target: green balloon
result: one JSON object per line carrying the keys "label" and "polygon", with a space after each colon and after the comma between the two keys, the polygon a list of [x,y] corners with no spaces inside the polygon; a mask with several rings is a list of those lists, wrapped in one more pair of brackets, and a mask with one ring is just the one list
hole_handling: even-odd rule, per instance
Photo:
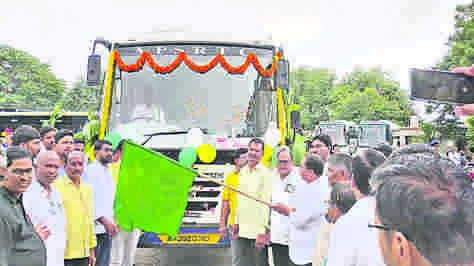
{"label": "green balloon", "polygon": [[191,147],[184,147],[179,154],[179,162],[183,165],[187,167],[191,167],[195,162],[197,159],[197,151],[195,148]]}
{"label": "green balloon", "polygon": [[116,149],[122,139],[122,137],[116,132],[111,132],[103,139],[109,141],[112,145],[112,149]]}

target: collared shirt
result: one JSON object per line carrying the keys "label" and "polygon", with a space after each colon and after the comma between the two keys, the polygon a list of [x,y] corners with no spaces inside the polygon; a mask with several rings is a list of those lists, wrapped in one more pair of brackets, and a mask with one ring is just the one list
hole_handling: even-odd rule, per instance
{"label": "collared shirt", "polygon": [[116,186],[110,168],[104,166],[97,160],[89,164],[85,172],[88,178],[87,182],[91,185],[93,193],[94,205],[95,234],[102,234],[107,232],[103,224],[97,220],[101,217],[107,218],[106,219],[111,222],[114,222],[114,203],[116,190]]}
{"label": "collared shirt", "polygon": [[[226,200],[229,201],[229,217],[228,224],[229,226],[234,224],[235,210],[236,212],[237,197],[236,192],[226,187],[224,187],[222,196],[222,200]],[[231,186],[235,188],[239,187],[238,186],[239,173],[234,170],[234,171],[227,176],[225,180],[225,184]]]}
{"label": "collared shirt", "polygon": [[368,228],[368,222],[373,223],[375,206],[375,199],[372,197],[366,197],[358,200],[348,212],[337,220],[330,234],[330,244],[328,252],[327,266],[334,266],[345,265],[350,266],[385,266],[378,242],[378,233],[376,229]]}
{"label": "collared shirt", "polygon": [[64,254],[66,243],[66,216],[61,196],[58,190],[52,186],[50,194],[35,178],[23,197],[26,214],[30,217],[31,221],[35,226],[42,222],[46,223],[51,233],[49,237],[45,241],[47,252],[47,266],[60,266],[64,265]]}
{"label": "collared shirt", "polygon": [[296,182],[296,186],[295,193],[289,197],[289,206],[297,209],[290,214],[289,245],[289,253],[291,261],[298,265],[305,265],[312,262],[313,258],[314,250],[316,246],[317,238],[321,228],[321,225],[328,208],[327,202],[330,192],[329,181],[327,176],[322,176],[310,183],[306,182],[300,175]]}
{"label": "collared shirt", "polygon": [[67,175],[57,179],[54,185],[60,193],[62,198],[67,220],[66,233],[67,237],[65,255],[64,254],[65,259],[72,259],[88,257],[90,249],[96,247],[96,239],[94,229],[94,215],[92,190],[89,185],[82,182],[77,187]]}
{"label": "collared shirt", "polygon": [[[274,178],[272,193],[272,204],[282,203],[288,206],[289,204],[289,195],[295,192],[295,178],[299,178],[298,173],[298,169],[295,167],[283,180],[278,172],[279,171],[275,171]],[[271,210],[270,224],[271,242],[283,245],[288,245],[289,223],[289,217],[281,214],[273,210]]]}
{"label": "collared shirt", "polygon": [[18,197],[13,193],[9,191],[4,187],[0,187],[0,265],[16,266],[33,265],[46,266],[46,248],[43,242],[39,236],[35,231],[33,225],[27,217],[22,202],[22,196]]}
{"label": "collared shirt", "polygon": [[314,254],[313,262],[312,266],[325,266],[325,265],[327,258],[328,251],[330,243],[330,233],[334,225],[331,221],[327,214],[322,222],[321,229],[317,239],[317,242]]}
{"label": "collared shirt", "polygon": [[[265,234],[269,225],[269,221],[270,211],[269,207],[239,194],[237,196],[237,205],[234,223],[239,225],[239,237],[250,239],[256,239],[258,234]],[[261,162],[251,171],[248,165],[242,168],[240,174],[238,188],[242,191],[255,196],[267,202],[271,202],[271,197],[273,176],[269,169]]]}

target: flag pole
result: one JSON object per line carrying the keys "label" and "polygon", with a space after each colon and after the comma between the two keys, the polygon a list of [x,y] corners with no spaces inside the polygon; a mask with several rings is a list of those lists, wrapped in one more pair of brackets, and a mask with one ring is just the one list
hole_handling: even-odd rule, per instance
{"label": "flag pole", "polygon": [[241,191],[236,188],[226,184],[216,179],[205,174],[199,173],[198,174],[199,176],[207,180],[220,185],[244,196],[253,200],[261,203],[269,207],[272,207],[272,203],[265,201],[255,196],[245,192]]}

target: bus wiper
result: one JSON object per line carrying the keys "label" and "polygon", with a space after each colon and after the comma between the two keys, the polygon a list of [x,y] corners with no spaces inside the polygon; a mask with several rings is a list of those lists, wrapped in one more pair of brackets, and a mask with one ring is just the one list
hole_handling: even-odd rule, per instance
{"label": "bus wiper", "polygon": [[[182,130],[178,131],[171,131],[157,132],[149,134],[144,134],[145,138],[146,137],[148,138],[140,145],[144,145],[149,142],[152,138],[152,137],[157,136],[176,135],[180,135],[187,134],[189,130]],[[200,128],[200,129],[203,133],[204,134],[209,134],[209,130],[206,128]]]}

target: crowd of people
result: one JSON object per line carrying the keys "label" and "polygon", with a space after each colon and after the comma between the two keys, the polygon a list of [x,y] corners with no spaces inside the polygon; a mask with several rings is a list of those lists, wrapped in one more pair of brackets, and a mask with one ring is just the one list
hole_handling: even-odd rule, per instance
{"label": "crowd of people", "polygon": [[[252,138],[247,149],[236,149],[234,158],[235,170],[226,178],[225,183],[242,191],[256,196],[268,204],[263,204],[227,188],[223,190],[220,234],[231,237],[232,266],[266,266],[272,261],[274,266],[300,265],[327,266],[377,266],[474,265],[474,187],[469,174],[449,157],[438,152],[437,145],[412,144],[393,151],[391,146],[382,144],[372,149],[362,149],[353,156],[343,152],[334,152],[331,138],[325,134],[313,137],[306,154],[298,165],[294,162],[291,149],[285,145],[277,148],[275,169],[268,168],[262,161],[265,144],[260,138]],[[137,229],[131,232],[121,229],[114,216],[114,198],[124,141],[114,145],[106,139],[96,141],[94,148],[94,160],[90,161],[84,153],[84,140],[76,139],[71,131],[45,127],[38,130],[30,126],[19,126],[11,135],[11,142],[6,149],[4,180],[0,187],[0,265],[133,265],[137,243],[141,232]]]}
{"label": "crowd of people", "polygon": [[284,145],[276,151],[277,165],[275,170],[270,170],[260,161],[264,153],[264,143],[258,138],[250,140],[248,149],[237,150],[234,157],[235,171],[226,178],[226,183],[244,192],[258,195],[261,199],[271,202],[270,206],[251,200],[228,188],[224,188],[220,228],[221,236],[230,235],[232,251],[232,266],[269,266],[269,254],[275,266],[302,265],[325,266],[384,266],[474,265],[474,189],[472,180],[467,172],[450,158],[437,152],[436,145],[412,144],[393,150],[389,145],[381,144],[374,148],[360,150],[354,156],[341,152],[333,152],[330,136],[320,135],[313,138],[306,155],[299,165],[295,165],[290,149]]}
{"label": "crowd of people", "polygon": [[9,137],[10,143],[5,147],[4,178],[0,188],[0,265],[77,266],[95,265],[100,266],[117,265],[130,266],[134,264],[135,250],[141,233],[138,229],[131,232],[123,230],[116,221],[113,206],[124,140],[114,146],[107,140],[97,140],[94,145],[94,159],[92,163],[84,153],[84,140],[74,138],[73,132],[66,130],[57,130],[51,127],[44,127],[39,130],[27,125],[18,127]]}

